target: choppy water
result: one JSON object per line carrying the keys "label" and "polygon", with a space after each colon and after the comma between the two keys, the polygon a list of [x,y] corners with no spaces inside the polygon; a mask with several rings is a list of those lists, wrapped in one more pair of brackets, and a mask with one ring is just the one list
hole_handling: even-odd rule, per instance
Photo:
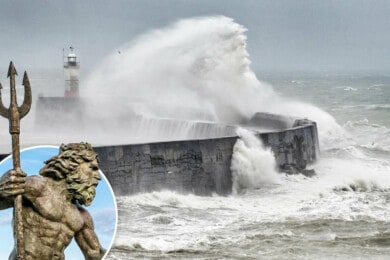
{"label": "choppy water", "polygon": [[[58,126],[46,126],[56,136],[48,136],[33,132],[27,125],[28,118],[22,122],[22,144],[36,143],[43,144],[86,140],[92,143],[128,143],[133,133],[123,128],[121,120],[113,117],[113,123],[104,121],[119,113],[166,118],[202,120],[231,124],[260,111],[307,117],[318,122],[322,158],[313,167],[317,173],[316,177],[290,176],[268,172],[264,175],[259,171],[261,181],[236,195],[225,197],[201,197],[179,194],[169,191],[118,197],[119,221],[116,241],[107,259],[340,259],[387,259],[390,254],[390,148],[390,73],[256,73],[252,72],[246,47],[245,28],[224,17],[187,19],[165,29],[150,33],[137,39],[123,49],[119,57],[116,51],[84,82],[88,93],[99,101],[90,107],[95,116],[90,129],[77,135],[59,132]],[[48,96],[53,92],[53,85],[61,85],[61,79],[54,75],[50,80],[44,72],[43,80],[32,74],[31,84]],[[0,135],[2,140],[10,140],[6,132]],[[6,130],[8,123],[3,120],[0,126]],[[159,130],[159,124],[152,126]],[[5,72],[0,75],[5,79]]]}
{"label": "choppy water", "polygon": [[342,136],[322,136],[321,158],[317,164],[312,166],[318,172],[315,178],[306,178],[302,176],[286,176],[282,174],[279,184],[265,184],[258,189],[248,190],[244,193],[227,197],[199,197],[192,195],[183,195],[167,191],[118,198],[119,220],[117,239],[108,259],[281,259],[387,259],[390,255],[390,123],[389,119],[390,107],[390,76],[383,74],[297,74],[259,74],[258,77],[270,82],[279,94],[317,105],[332,114],[345,131]]}
{"label": "choppy water", "polygon": [[[245,48],[245,28],[224,17],[184,20],[165,29],[142,36],[124,50],[123,59],[114,55],[100,68],[102,72],[108,68],[117,67],[117,75],[111,78],[104,78],[105,85],[126,82],[121,88],[146,86],[139,100],[148,99],[157,79],[159,107],[149,103],[147,111],[157,115],[164,111],[169,116],[176,116],[175,111],[182,106],[182,98],[186,103],[185,107],[204,107],[214,121],[232,123],[238,117],[248,117],[259,111],[306,117],[318,122],[322,158],[314,165],[310,166],[316,170],[317,176],[310,178],[275,173],[260,165],[258,175],[244,176],[246,171],[240,171],[240,175],[255,183],[237,194],[226,197],[201,197],[179,194],[169,191],[150,193],[118,198],[119,222],[117,237],[108,259],[262,259],[336,259],[359,258],[386,259],[390,254],[390,232],[388,225],[390,218],[390,105],[390,74],[382,73],[261,73],[254,74],[249,66],[249,56]],[[91,75],[91,86],[96,86],[102,80],[99,73]],[[254,149],[264,159],[269,158],[268,153]],[[133,62],[138,57],[147,59],[138,64]],[[185,113],[178,116],[185,119],[193,116]],[[129,76],[128,71],[136,71],[141,74]],[[178,94],[172,100],[170,93]],[[247,154],[250,149],[240,149]],[[164,58],[155,53],[164,53]]]}

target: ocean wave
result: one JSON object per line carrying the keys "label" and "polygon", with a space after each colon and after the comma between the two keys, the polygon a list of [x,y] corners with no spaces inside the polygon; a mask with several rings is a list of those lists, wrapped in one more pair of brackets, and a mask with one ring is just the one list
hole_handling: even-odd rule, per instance
{"label": "ocean wave", "polygon": [[357,91],[357,88],[353,88],[353,87],[348,86],[343,89],[346,91]]}
{"label": "ocean wave", "polygon": [[369,119],[365,118],[363,119],[352,121],[350,120],[345,123],[343,127],[347,129],[353,129],[359,127],[363,127],[378,128],[382,128],[386,130],[389,130],[384,126],[382,126],[378,124],[372,123],[371,123]]}
{"label": "ocean wave", "polygon": [[350,244],[367,247],[384,247],[388,248],[390,245],[390,232],[376,232],[375,234],[368,236],[351,236],[337,237],[336,239],[339,241],[345,241],[349,243]]}
{"label": "ocean wave", "polygon": [[369,154],[371,154],[374,156],[390,156],[390,146],[388,145],[384,145],[379,143],[371,142],[373,143],[365,144],[364,144],[360,146],[362,150]]}
{"label": "ocean wave", "polygon": [[162,208],[175,209],[181,210],[185,209],[200,210],[220,210],[224,211],[233,209],[234,208],[242,206],[241,196],[228,196],[228,197],[216,195],[210,196],[212,197],[199,196],[192,194],[183,194],[169,190],[165,190],[161,191],[157,191],[148,193],[141,193],[130,196],[117,196],[118,205],[121,208],[129,210],[133,210],[134,208],[148,210],[152,209],[159,213]]}
{"label": "ocean wave", "polygon": [[356,180],[348,184],[340,186],[337,186],[332,189],[335,191],[341,191],[366,192],[389,192],[390,188],[384,188],[386,189],[381,188],[378,184],[372,181],[360,180]]}
{"label": "ocean wave", "polygon": [[390,109],[390,104],[367,104],[363,105],[361,104],[359,105],[346,105],[342,106],[339,108],[335,108],[332,110],[338,110],[353,109],[357,109],[374,110],[385,110]]}
{"label": "ocean wave", "polygon": [[355,144],[350,144],[344,147],[340,146],[341,147],[334,147],[326,149],[322,149],[321,156],[324,158],[330,158],[335,157],[340,158],[346,160],[361,160],[364,162],[371,162],[375,163],[379,165],[385,165],[390,166],[390,160],[389,162],[390,154],[390,148],[388,144],[384,144],[373,142],[361,144],[353,143]]}
{"label": "ocean wave", "polygon": [[122,244],[114,245],[112,248],[112,250],[116,250],[129,252],[136,251],[141,251],[145,250],[140,244],[136,243],[132,245]]}
{"label": "ocean wave", "polygon": [[366,89],[370,89],[381,90],[384,85],[385,87],[385,84],[373,84],[371,85]]}
{"label": "ocean wave", "polygon": [[387,192],[357,192],[333,191],[333,193],[325,194],[317,200],[304,202],[301,209],[301,214],[303,214],[305,218],[299,216],[291,219],[295,221],[308,221],[309,219],[312,221],[327,221],[331,220],[346,221],[364,221],[368,222],[385,221],[389,221],[390,219],[388,203],[386,197]]}
{"label": "ocean wave", "polygon": [[351,145],[359,146],[363,150],[361,151],[373,152],[374,154],[379,153],[386,153],[390,152],[390,129],[385,126],[371,122],[365,118],[365,119],[353,121],[348,121],[344,124],[343,128],[350,133],[354,141]]}
{"label": "ocean wave", "polygon": [[160,250],[150,250],[143,248],[141,244],[137,243],[135,243],[131,245],[121,244],[116,245],[111,249],[115,250],[127,252],[145,252],[161,254],[169,254],[167,255],[176,254],[198,254],[202,252],[203,254],[204,250],[200,250],[187,248],[178,248],[164,251]]}
{"label": "ocean wave", "polygon": [[[314,202],[318,210],[318,215],[323,216],[328,215],[334,217],[350,218],[351,216],[358,217],[378,218],[379,220],[388,219],[390,216],[382,214],[388,210],[388,197],[390,193],[390,180],[389,176],[390,170],[390,165],[386,159],[382,159],[370,157],[362,153],[359,158],[350,158],[333,155],[328,158],[323,158],[315,166],[318,178],[317,182],[313,183],[311,189],[317,190],[321,198],[312,200],[307,206],[309,211],[315,210],[312,203]],[[351,208],[358,210],[355,214],[351,214]]]}

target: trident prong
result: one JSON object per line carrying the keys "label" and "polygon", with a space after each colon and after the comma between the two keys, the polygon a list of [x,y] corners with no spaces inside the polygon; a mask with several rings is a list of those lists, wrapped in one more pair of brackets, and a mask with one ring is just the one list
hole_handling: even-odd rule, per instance
{"label": "trident prong", "polygon": [[30,110],[32,102],[32,96],[30,83],[28,77],[26,70],[24,73],[22,86],[23,84],[24,88],[24,99],[23,103],[20,108],[18,108],[20,119],[22,119]]}
{"label": "trident prong", "polygon": [[0,115],[6,118],[8,118],[8,110],[3,104],[1,92],[2,87],[0,82],[1,89],[0,87]]}
{"label": "trident prong", "polygon": [[[9,119],[9,132],[12,138],[12,150],[13,166],[15,171],[22,173],[20,165],[20,147],[19,143],[20,125],[20,120],[30,111],[32,99],[31,88],[26,71],[24,74],[23,81],[25,92],[23,104],[18,108],[15,84],[15,75],[18,75],[12,61],[10,63],[7,77],[10,77],[10,105],[8,109],[5,107],[1,98],[1,88],[0,91],[0,115]],[[14,201],[14,230],[16,255],[16,259],[21,260],[25,260],[23,227],[22,212],[22,195],[17,195]]]}

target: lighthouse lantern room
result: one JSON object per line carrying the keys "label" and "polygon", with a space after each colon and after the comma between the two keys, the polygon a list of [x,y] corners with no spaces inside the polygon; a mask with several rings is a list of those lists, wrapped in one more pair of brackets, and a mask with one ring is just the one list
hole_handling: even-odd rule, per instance
{"label": "lighthouse lantern room", "polygon": [[78,97],[79,95],[79,73],[80,65],[74,52],[74,48],[70,46],[70,50],[69,53],[67,57],[64,57],[64,68],[65,90],[65,94],[64,92],[65,97]]}

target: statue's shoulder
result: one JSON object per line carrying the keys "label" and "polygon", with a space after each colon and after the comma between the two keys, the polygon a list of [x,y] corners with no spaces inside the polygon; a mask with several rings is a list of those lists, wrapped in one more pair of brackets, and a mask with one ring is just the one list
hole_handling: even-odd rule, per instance
{"label": "statue's shoulder", "polygon": [[35,175],[30,175],[32,176],[27,176],[26,179],[26,184],[39,185],[39,186],[47,184],[46,183],[46,178],[45,178],[41,176]]}
{"label": "statue's shoulder", "polygon": [[45,178],[41,176],[33,175],[34,176],[30,176],[26,177],[26,185],[25,189],[27,194],[31,196],[37,196],[42,193],[45,189],[47,182],[46,178]]}

